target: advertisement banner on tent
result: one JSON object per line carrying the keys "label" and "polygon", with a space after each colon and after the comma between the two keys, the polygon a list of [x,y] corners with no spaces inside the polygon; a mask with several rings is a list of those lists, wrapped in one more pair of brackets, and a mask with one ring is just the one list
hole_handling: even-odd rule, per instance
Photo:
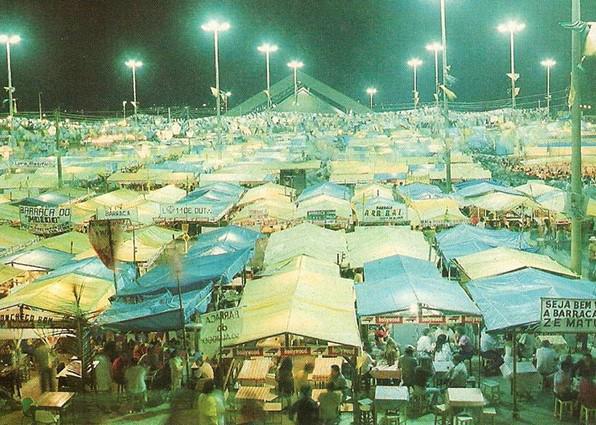
{"label": "advertisement banner on tent", "polygon": [[481,323],[482,319],[480,316],[457,315],[453,316],[433,315],[430,316],[426,315],[419,316],[376,316],[373,323],[378,324],[385,324],[383,325],[392,324],[417,323],[422,324],[436,324],[434,325],[446,324],[450,325],[455,324],[476,324]]}
{"label": "advertisement banner on tent", "polygon": [[34,234],[47,235],[51,235],[65,232],[70,230],[72,225],[71,220],[71,207],[22,206],[19,208],[20,220],[22,227]]}
{"label": "advertisement banner on tent", "polygon": [[128,209],[110,209],[101,207],[103,208],[97,208],[96,215],[97,220],[127,220],[136,221],[138,218],[138,213],[136,208]]}
{"label": "advertisement banner on tent", "polygon": [[159,218],[166,220],[193,221],[199,221],[210,222],[217,221],[213,208],[199,205],[179,204],[162,204],[160,207],[160,211]]}
{"label": "advertisement banner on tent", "polygon": [[281,347],[280,350],[280,354],[282,357],[301,356],[306,356],[311,355],[311,348],[309,347]]}
{"label": "advertisement banner on tent", "polygon": [[356,206],[356,210],[359,219],[364,223],[392,223],[394,224],[408,222],[407,211],[407,207],[403,204],[392,202],[384,205],[366,205],[363,211]]}
{"label": "advertisement banner on tent", "polygon": [[49,312],[32,310],[26,307],[12,307],[5,310],[0,310],[0,328],[5,329],[61,329],[73,327],[73,321],[64,319],[64,317]]}
{"label": "advertisement banner on tent", "polygon": [[336,210],[314,210],[310,211],[307,211],[307,221],[308,221],[314,224],[335,224],[337,219]]}
{"label": "advertisement banner on tent", "polygon": [[200,350],[211,359],[218,353],[221,339],[223,346],[229,345],[233,345],[240,335],[241,327],[241,315],[239,307],[238,308],[225,309],[201,315],[201,327],[199,343]]}
{"label": "advertisement banner on tent", "polygon": [[541,298],[541,318],[540,323],[542,332],[549,333],[596,333],[596,299],[552,298]]}
{"label": "advertisement banner on tent", "polygon": [[11,168],[33,168],[37,169],[42,168],[52,168],[56,167],[56,158],[38,158],[36,159],[18,159],[10,160],[9,163]]}

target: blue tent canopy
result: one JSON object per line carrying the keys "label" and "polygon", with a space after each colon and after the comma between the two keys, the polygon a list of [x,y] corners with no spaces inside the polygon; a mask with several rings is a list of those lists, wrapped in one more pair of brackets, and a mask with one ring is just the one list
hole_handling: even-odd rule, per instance
{"label": "blue tent canopy", "polygon": [[303,191],[297,199],[297,202],[301,202],[314,197],[321,195],[327,195],[341,199],[350,200],[352,196],[351,190],[348,187],[328,182],[323,183],[308,187]]}
{"label": "blue tent canopy", "polygon": [[[94,257],[78,261],[72,261],[66,264],[44,276],[39,277],[38,280],[48,279],[72,273],[84,276],[88,276],[111,281],[113,280],[113,272],[104,265],[99,258]],[[116,270],[116,276],[118,292],[128,287],[137,286],[134,282],[136,278],[136,266],[132,263],[118,262]]]}
{"label": "blue tent canopy", "polygon": [[[96,324],[111,329],[122,331],[164,331],[182,328],[180,318],[179,297],[167,292],[156,296],[147,297],[140,303],[127,303],[123,301],[115,301],[107,311],[97,318]],[[200,290],[187,292],[182,295],[182,303],[185,323],[187,323],[192,315],[197,312],[202,313],[206,312],[211,296],[211,284]]]}
{"label": "blue tent canopy", "polygon": [[537,252],[536,248],[530,245],[528,236],[524,233],[501,229],[497,230],[493,229],[485,229],[465,224],[462,224],[437,234],[436,238],[438,245],[438,249],[445,260],[450,261],[454,258],[483,251],[489,249],[499,247],[506,247],[531,252]]}
{"label": "blue tent canopy", "polygon": [[183,293],[204,288],[212,282],[220,281],[224,283],[230,283],[236,274],[241,272],[252,256],[252,249],[246,249],[220,255],[187,255],[180,260],[180,271],[177,277],[171,266],[166,264],[159,265],[152,269],[140,278],[137,285],[133,284],[119,292],[118,296],[154,295],[168,291],[178,294],[178,278]]}
{"label": "blue tent canopy", "polygon": [[33,270],[43,270],[45,271],[54,270],[71,261],[73,255],[65,252],[44,247],[40,247],[32,250],[6,257],[1,260],[3,264],[15,265],[17,268]]}
{"label": "blue tent canopy", "polygon": [[364,263],[364,268],[365,284],[378,283],[395,276],[406,275],[412,278],[441,278],[441,274],[432,262],[406,256],[399,255],[395,255]]}
{"label": "blue tent canopy", "polygon": [[515,189],[490,182],[483,181],[479,181],[475,184],[471,184],[461,188],[455,192],[456,196],[464,199],[467,198],[477,197],[488,193],[497,192],[505,193],[515,195],[524,195]]}
{"label": "blue tent canopy", "polygon": [[552,297],[590,299],[596,298],[596,283],[584,280],[575,280],[532,269],[526,269],[494,277],[471,281],[467,284],[467,288],[482,313],[486,327],[488,331],[503,331],[521,327],[534,325],[540,322],[541,297]]}
{"label": "blue tent canopy", "polygon": [[401,195],[411,200],[417,200],[432,199],[441,198],[445,196],[439,187],[430,184],[418,183],[412,183],[407,185],[401,186],[398,190]]}
{"label": "blue tent canopy", "polygon": [[373,284],[363,284],[355,286],[357,302],[357,315],[362,316],[373,316],[404,313],[408,315],[417,315],[411,308],[421,306],[424,311],[441,313],[445,315],[481,315],[478,309],[459,285],[445,279],[412,277],[406,274],[402,274]]}
{"label": "blue tent canopy", "polygon": [[200,187],[189,193],[186,197],[181,200],[182,203],[186,203],[201,199],[236,202],[245,190],[239,185],[228,183],[218,182]]}
{"label": "blue tent canopy", "polygon": [[197,174],[202,172],[203,168],[200,164],[190,163],[185,163],[174,161],[167,160],[161,163],[155,164],[151,164],[146,168],[153,169],[164,169],[169,170],[175,172],[188,172]]}
{"label": "blue tent canopy", "polygon": [[261,233],[256,231],[240,227],[234,225],[230,225],[209,232],[203,233],[199,236],[198,241],[189,251],[189,256],[198,253],[203,256],[208,251],[214,248],[221,249],[226,252],[231,252],[249,248],[254,249],[256,241],[261,237]]}

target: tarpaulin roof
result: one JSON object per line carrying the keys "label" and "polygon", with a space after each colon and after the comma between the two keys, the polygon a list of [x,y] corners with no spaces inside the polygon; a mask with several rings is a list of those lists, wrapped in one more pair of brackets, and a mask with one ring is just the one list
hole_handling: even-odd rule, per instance
{"label": "tarpaulin roof", "polygon": [[471,281],[467,285],[468,290],[481,311],[488,331],[501,331],[536,324],[540,322],[541,297],[593,299],[596,297],[596,283],[583,280],[574,280],[533,269],[525,269],[519,271],[494,277]]}
{"label": "tarpaulin roof", "polygon": [[471,199],[467,199],[464,203],[464,205],[477,207],[484,210],[498,212],[505,212],[513,210],[519,207],[525,207],[533,209],[538,209],[539,207],[535,201],[521,194],[518,195],[500,192],[491,192]]}
{"label": "tarpaulin roof", "polygon": [[422,183],[411,183],[398,188],[398,192],[405,198],[409,200],[417,200],[430,199],[441,198],[445,196],[445,195],[438,186]]}
{"label": "tarpaulin roof", "polygon": [[297,202],[300,203],[309,199],[315,197],[322,195],[328,195],[337,198],[346,200],[350,200],[352,195],[351,191],[348,187],[329,182],[325,182],[312,186],[308,187],[301,193],[297,199]]}
{"label": "tarpaulin roof", "polygon": [[72,259],[73,255],[62,251],[42,247],[34,249],[7,257],[2,259],[2,263],[10,265],[23,270],[36,270],[45,271],[54,270],[67,263]]}
{"label": "tarpaulin roof", "polygon": [[410,202],[410,209],[408,215],[412,225],[452,225],[466,222],[470,220],[460,212],[458,203],[454,199],[444,198],[439,198],[435,199],[429,199],[413,201]]}
{"label": "tarpaulin roof", "polygon": [[186,191],[183,189],[181,189],[174,185],[168,185],[161,188],[154,190],[150,192],[145,195],[145,199],[156,202],[160,204],[171,203],[175,203],[183,199],[186,195]]}
{"label": "tarpaulin roof", "polygon": [[[125,332],[152,332],[172,330],[181,328],[179,299],[177,295],[167,292],[163,294],[144,298],[140,303],[129,303],[119,300],[114,301],[108,309],[96,319],[96,324],[107,328]],[[211,298],[211,284],[201,290],[192,291],[182,294],[182,303],[185,323],[187,323],[192,315],[196,313],[204,313]]]}
{"label": "tarpaulin roof", "polygon": [[272,183],[267,183],[250,189],[242,196],[242,197],[238,203],[239,206],[248,204],[263,200],[272,200],[278,202],[290,202],[290,198],[296,191],[292,188]]}
{"label": "tarpaulin roof", "polygon": [[456,257],[459,257],[497,247],[507,247],[526,251],[535,252],[536,248],[532,247],[526,234],[503,229],[486,229],[464,224],[441,232],[436,235],[439,250],[444,258],[449,261]]}
{"label": "tarpaulin roof", "polygon": [[0,284],[2,284],[9,280],[10,280],[16,277],[21,276],[25,274],[25,271],[9,266],[1,264],[0,265]]}
{"label": "tarpaulin roof", "polygon": [[304,255],[299,255],[268,266],[265,270],[259,273],[259,276],[269,276],[299,269],[309,272],[334,276],[339,276],[339,267],[337,264],[322,260],[317,259]]}
{"label": "tarpaulin roof", "polygon": [[433,263],[424,259],[415,258],[404,255],[395,255],[364,263],[364,276],[366,284],[377,283],[392,277],[405,274],[414,279],[418,277],[422,278],[424,277],[441,278],[441,274]]}
{"label": "tarpaulin roof", "polygon": [[551,186],[543,183],[533,182],[529,182],[522,185],[515,187],[515,191],[516,190],[522,193],[535,199],[549,192],[554,191],[561,190]]}
{"label": "tarpaulin roof", "polygon": [[515,189],[490,182],[485,182],[481,181],[464,187],[456,191],[455,195],[460,198],[465,199],[481,196],[490,193],[496,192],[510,194],[515,195],[519,195],[522,193]]}
{"label": "tarpaulin roof", "polygon": [[445,315],[458,315],[462,314],[481,315],[478,309],[459,285],[442,278],[414,277],[408,274],[400,274],[372,284],[368,283],[356,285],[357,311],[359,316],[374,316],[386,314],[397,314],[402,313],[416,316],[418,307],[422,307],[422,312],[439,312]]}
{"label": "tarpaulin roof", "polygon": [[335,211],[336,217],[347,220],[352,217],[352,207],[350,201],[327,194],[318,194],[301,201],[300,202],[296,210],[296,218],[307,218],[309,212],[316,211]]}
{"label": "tarpaulin roof", "polygon": [[216,230],[204,231],[210,228],[203,228],[204,232],[199,235],[198,242],[193,245],[189,251],[189,255],[193,255],[194,253],[203,252],[207,249],[214,247],[222,248],[229,252],[246,249],[254,249],[256,241],[263,236],[259,232],[233,225],[223,227],[214,229]]}
{"label": "tarpaulin roof", "polygon": [[344,345],[360,347],[361,343],[354,307],[353,281],[338,276],[307,271],[299,261],[294,270],[247,282],[240,305],[242,322],[240,335],[234,344],[239,344],[284,334],[298,335]]}
{"label": "tarpaulin roof", "polygon": [[536,202],[543,208],[550,211],[557,213],[564,213],[567,209],[567,201],[568,193],[564,191],[559,189],[553,188],[553,190],[545,193],[541,195],[536,198]]}
{"label": "tarpaulin roof", "polygon": [[[73,274],[67,274],[53,278],[35,281],[19,289],[0,301],[0,310],[16,306],[26,306],[34,309],[72,316],[80,313],[86,316],[93,315],[102,311],[108,306],[110,297],[114,294],[114,287],[112,282],[92,277]],[[77,304],[76,297],[80,297]]]}
{"label": "tarpaulin roof", "polygon": [[[99,278],[100,279],[113,282],[114,275],[113,271],[109,269],[103,264],[99,258],[95,257],[77,261],[73,261],[62,266],[44,276],[40,276],[38,280],[44,280],[51,279],[68,274],[74,274],[83,276]],[[119,262],[116,268],[116,280],[118,287],[118,291],[134,284],[137,274],[135,265],[131,263]]]}
{"label": "tarpaulin roof", "polygon": [[352,199],[352,203],[361,203],[364,198],[365,202],[367,199],[380,197],[392,200],[394,199],[393,192],[392,188],[389,186],[375,183],[373,184],[362,185],[356,187]]}
{"label": "tarpaulin roof", "polygon": [[356,227],[355,232],[345,233],[347,239],[350,267],[355,268],[361,267],[366,263],[370,261],[398,254],[423,259],[427,259],[429,255],[429,246],[421,232],[411,230],[409,226],[376,226],[372,227]]}
{"label": "tarpaulin roof", "polygon": [[577,275],[567,268],[561,265],[546,255],[526,252],[506,247],[495,248],[455,258],[455,261],[468,280],[477,279],[499,275],[526,268],[532,268],[576,279]]}
{"label": "tarpaulin roof", "polygon": [[41,240],[33,245],[33,247],[41,246],[65,252],[75,254],[75,255],[87,250],[92,249],[88,239],[88,235],[78,232],[72,231],[66,233]]}
{"label": "tarpaulin roof", "polygon": [[252,256],[252,249],[244,249],[220,255],[188,255],[180,259],[179,271],[178,275],[173,269],[173,265],[163,264],[158,265],[138,279],[138,285],[133,284],[119,292],[117,296],[146,295],[152,295],[166,292],[178,293],[178,279],[182,293],[204,288],[212,282],[220,282],[227,283],[231,282],[235,275],[241,272]]}
{"label": "tarpaulin roof", "polygon": [[347,255],[348,251],[344,232],[325,229],[309,223],[305,223],[279,232],[273,233],[270,237],[265,253],[264,263],[265,267],[302,254],[333,263],[337,262],[337,256]]}
{"label": "tarpaulin roof", "polygon": [[26,231],[14,228],[7,225],[0,225],[0,255],[18,249],[22,248],[34,242],[39,238]]}

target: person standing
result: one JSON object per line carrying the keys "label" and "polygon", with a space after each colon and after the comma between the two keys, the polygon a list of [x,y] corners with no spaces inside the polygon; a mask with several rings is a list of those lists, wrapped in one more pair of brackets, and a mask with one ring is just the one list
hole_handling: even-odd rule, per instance
{"label": "person standing", "polygon": [[309,385],[305,385],[300,390],[300,399],[289,408],[289,416],[292,421],[295,415],[297,420],[296,425],[313,425],[318,423],[319,417],[319,408],[316,402],[312,398],[312,389]]}
{"label": "person standing", "polygon": [[290,399],[293,394],[294,390],[293,363],[291,357],[283,357],[280,365],[277,371],[276,378],[278,394],[282,398],[282,402]]}
{"label": "person standing", "polygon": [[223,413],[221,404],[218,400],[215,393],[215,385],[213,380],[209,379],[204,383],[201,394],[199,395],[197,403],[198,419],[198,425],[223,425]]}
{"label": "person standing", "polygon": [[468,373],[467,369],[465,365],[463,357],[457,352],[453,357],[454,367],[449,371],[448,376],[448,387],[453,388],[465,388],[467,383]]}
{"label": "person standing", "polygon": [[414,382],[415,374],[415,370],[418,365],[418,363],[414,355],[414,348],[410,345],[406,347],[404,354],[399,359],[399,365],[401,369],[402,379],[403,385],[409,387],[413,386]]}
{"label": "person standing", "polygon": [[109,398],[112,391],[111,363],[104,347],[94,358],[97,363],[94,370],[95,382],[95,387],[99,397],[105,400],[101,400],[103,405]]}
{"label": "person standing", "polygon": [[322,392],[319,397],[319,416],[322,425],[336,425],[339,420],[340,411],[339,409],[342,402],[342,394],[338,391],[334,391],[334,386],[332,382],[327,382],[326,387],[326,391]]}
{"label": "person standing", "polygon": [[39,373],[41,393],[49,391],[57,391],[56,364],[57,358],[53,349],[47,342],[41,340],[34,352],[34,357]]}
{"label": "person standing", "polygon": [[133,402],[133,410],[139,410],[143,413],[145,404],[147,400],[147,389],[145,380],[147,371],[144,367],[138,364],[138,360],[133,359],[130,367],[126,369],[124,376],[126,383],[126,389],[128,394],[130,395]]}
{"label": "person standing", "polygon": [[173,349],[170,355],[169,363],[171,380],[171,388],[172,392],[179,390],[182,386],[182,380],[184,364],[182,359],[179,355],[176,349]]}

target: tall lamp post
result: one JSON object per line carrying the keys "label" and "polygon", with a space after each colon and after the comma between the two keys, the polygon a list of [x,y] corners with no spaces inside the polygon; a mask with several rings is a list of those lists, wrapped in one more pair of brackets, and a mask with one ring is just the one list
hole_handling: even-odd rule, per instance
{"label": "tall lamp post", "polygon": [[304,66],[303,62],[296,60],[292,60],[287,64],[293,71],[294,93],[294,104],[297,105],[298,101],[298,87],[297,74],[297,70],[303,67]]}
{"label": "tall lamp post", "polygon": [[229,97],[231,97],[232,93],[229,91],[225,91],[227,92],[223,93],[224,99],[224,109],[227,114],[228,111],[228,105]]}
{"label": "tall lamp post", "polygon": [[541,65],[545,67],[546,69],[546,100],[547,114],[550,115],[550,103],[551,99],[550,90],[550,80],[551,68],[556,65],[556,61],[552,59],[546,59],[542,61],[541,60]]}
{"label": "tall lamp post", "polygon": [[9,116],[13,116],[14,110],[13,91],[14,93],[15,89],[12,85],[11,64],[10,45],[20,43],[21,39],[19,35],[8,35],[2,34],[0,37],[0,43],[5,44],[6,48],[7,63],[8,73],[8,87],[5,89],[8,90],[9,98]]}
{"label": "tall lamp post", "polygon": [[268,102],[268,109],[270,109],[272,105],[270,89],[270,54],[275,52],[278,50],[278,46],[274,44],[267,43],[263,43],[262,45],[258,47],[258,51],[265,54],[266,62],[266,86]]}
{"label": "tall lamp post", "polygon": [[510,45],[510,57],[511,67],[510,72],[508,76],[511,80],[511,96],[512,108],[515,109],[516,105],[516,81],[520,75],[515,73],[514,39],[515,33],[522,31],[525,27],[525,24],[513,20],[503,24],[500,24],[497,28],[499,32],[504,33],[509,33]]}
{"label": "tall lamp post", "polygon": [[214,20],[202,25],[201,27],[204,31],[209,32],[213,32],[214,38],[214,61],[215,65],[216,103],[216,113],[218,121],[221,127],[221,102],[220,89],[219,66],[219,55],[218,51],[219,33],[229,30],[230,26],[229,22],[221,22]]}
{"label": "tall lamp post", "polygon": [[413,95],[414,109],[416,109],[419,102],[419,95],[417,89],[417,68],[422,65],[423,61],[418,58],[411,58],[407,63],[413,70]]}
{"label": "tall lamp post", "polygon": [[134,112],[135,118],[137,114],[137,101],[136,78],[136,69],[142,66],[144,64],[140,61],[132,59],[131,59],[125,62],[126,66],[130,68],[132,72],[133,99],[133,104]]}
{"label": "tall lamp post", "polygon": [[370,98],[370,107],[372,111],[373,105],[373,98],[376,93],[377,93],[377,89],[372,87],[366,89],[366,91]]}
{"label": "tall lamp post", "polygon": [[426,50],[434,54],[435,78],[435,97],[437,109],[439,106],[439,70],[438,66],[439,62],[438,59],[438,55],[439,51],[443,50],[442,45],[437,42],[433,42],[426,45]]}

